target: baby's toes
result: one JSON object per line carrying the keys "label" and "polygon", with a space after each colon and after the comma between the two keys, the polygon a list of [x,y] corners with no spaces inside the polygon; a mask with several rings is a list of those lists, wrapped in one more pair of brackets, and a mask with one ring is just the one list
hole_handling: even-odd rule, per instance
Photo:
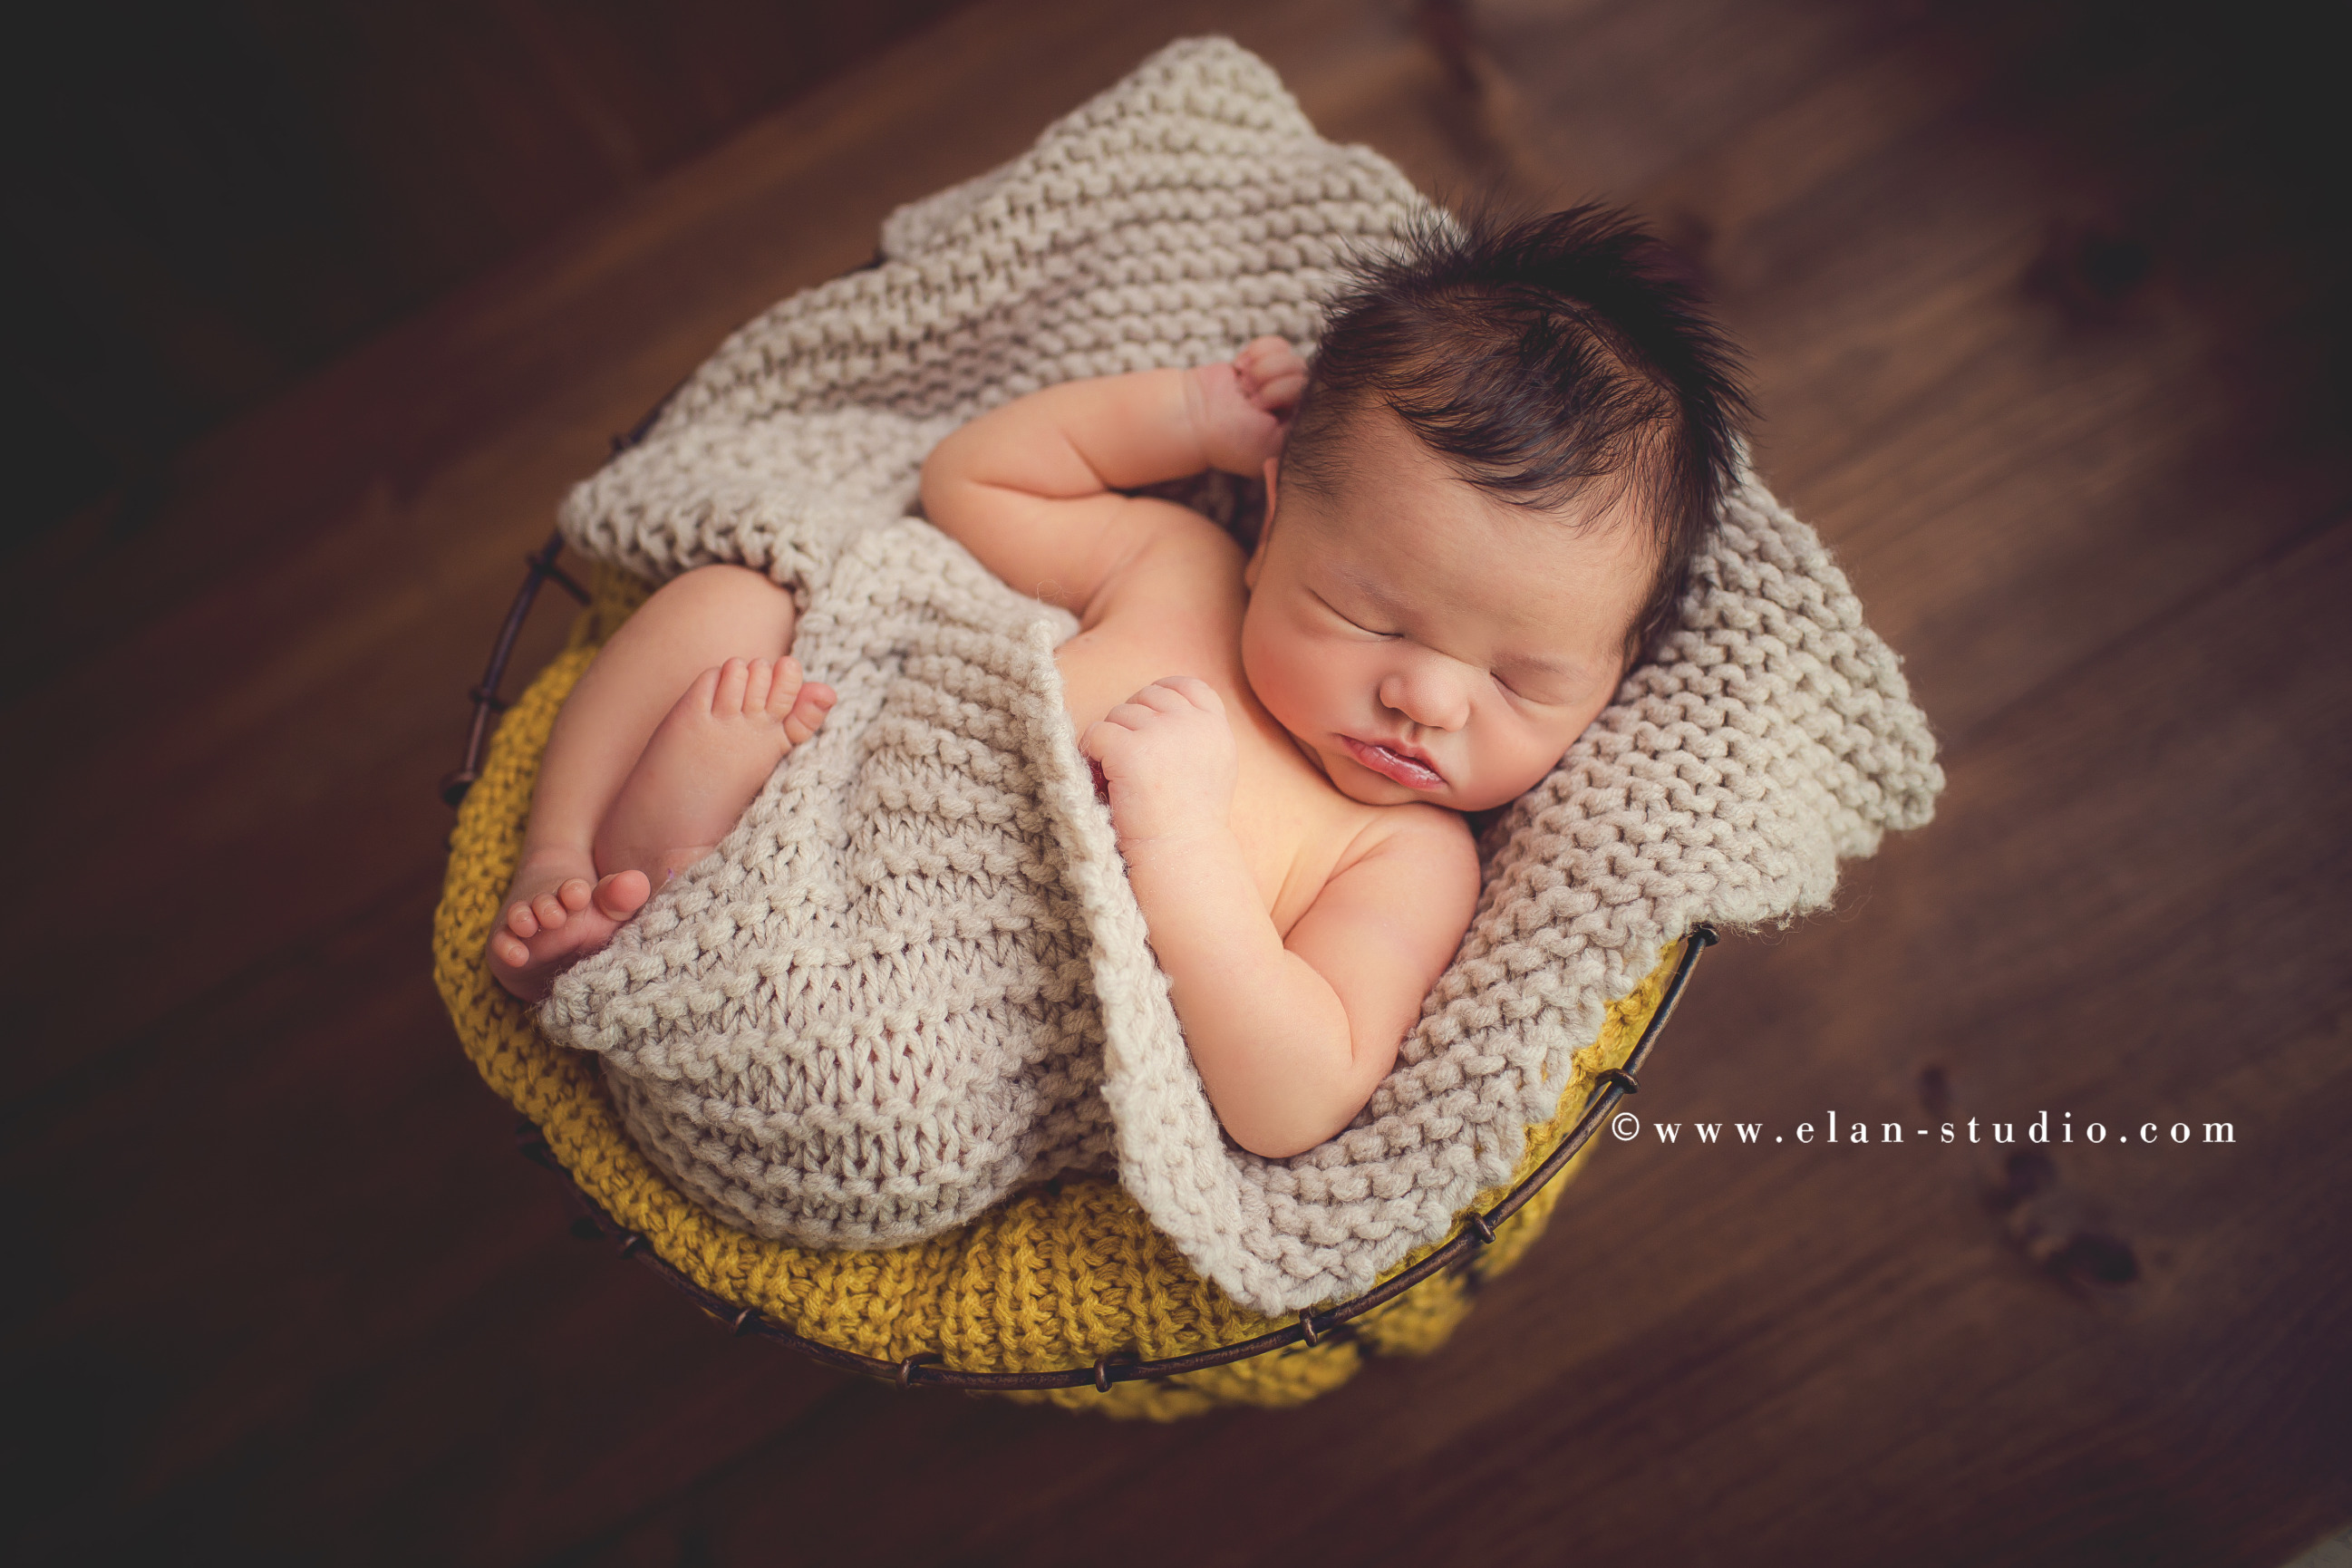
{"label": "baby's toes", "polygon": [[821,682],[805,682],[799,689],[783,721],[786,737],[791,745],[797,746],[810,740],[822,726],[836,698],[834,689]]}
{"label": "baby's toes", "polygon": [[746,696],[751,678],[751,662],[741,658],[730,658],[719,669],[711,705],[711,712],[723,717],[740,714],[747,710]]}
{"label": "baby's toes", "polygon": [[505,931],[516,938],[526,941],[538,935],[541,928],[529,902],[519,900],[508,908],[504,919]]}
{"label": "baby's toes", "polygon": [[783,686],[783,662],[761,658],[751,660],[747,667],[742,711],[750,715],[759,715],[772,709],[778,692]]}
{"label": "baby's toes", "polygon": [[764,686],[759,688],[760,706],[772,717],[781,720],[789,714],[803,686],[802,670],[796,660],[787,656],[772,661],[770,678]]}
{"label": "baby's toes", "polygon": [[538,894],[530,900],[530,910],[541,932],[561,930],[566,922],[570,911],[555,891]]}
{"label": "baby's toes", "polygon": [[600,913],[615,921],[625,921],[645,904],[650,895],[651,882],[643,871],[631,869],[606,875],[594,887],[594,902]]}
{"label": "baby's toes", "polygon": [[664,716],[664,722],[691,723],[712,712],[722,671],[720,667],[711,667],[699,672]]}

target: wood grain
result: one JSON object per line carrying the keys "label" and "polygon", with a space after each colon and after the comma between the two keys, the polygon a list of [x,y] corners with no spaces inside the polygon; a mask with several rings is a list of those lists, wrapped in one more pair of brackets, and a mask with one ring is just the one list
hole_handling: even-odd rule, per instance
{"label": "wood grain", "polygon": [[16,162],[0,214],[7,227],[12,351],[0,374],[18,475],[0,540],[28,539],[111,488],[143,489],[181,442],[257,405],[419,304],[654,178],[942,15],[956,0],[872,0],[859,6],[783,6],[750,0],[676,0],[660,7],[520,0],[390,6],[347,3],[129,5],[102,3],[55,12],[10,51],[0,106],[12,144],[37,152]]}
{"label": "wood grain", "polygon": [[[1402,8],[1355,0],[1191,1],[1154,10],[981,0],[371,342],[193,453],[135,533],[91,524],[14,556],[0,702],[36,764],[7,775],[21,898],[4,912],[13,1078],[0,1116],[16,1213],[5,1361],[7,1525],[16,1561],[1203,1563],[1297,1561],[2277,1564],[2352,1516],[2351,941],[2344,780],[2352,773],[2352,487],[2329,375],[2344,244],[2263,152],[2268,121],[2178,32],[2109,49],[2099,6],[1953,10],[1815,0],[1490,1],[1465,60],[1443,58]],[[509,1152],[509,1116],[458,1058],[424,971],[447,815],[436,799],[495,619],[564,488],[737,321],[862,258],[890,206],[997,162],[1170,37],[1218,29],[1266,55],[1329,134],[1370,141],[1433,188],[1634,205],[1709,278],[1753,361],[1765,472],[1837,548],[1943,734],[1951,784],[1937,822],[1853,871],[1836,910],[1711,954],[1636,1101],[1643,1135],[1602,1152],[1538,1248],[1432,1361],[1379,1365],[1315,1406],[1145,1428],[865,1384],[730,1339],[642,1271],[570,1237],[551,1181]],[[1759,1124],[1756,1144],[1693,1142],[1698,1122]],[[2069,1142],[1990,1142],[2044,1110]],[[561,636],[551,607],[529,632],[526,665]],[[1831,1111],[1874,1142],[1822,1142]]]}

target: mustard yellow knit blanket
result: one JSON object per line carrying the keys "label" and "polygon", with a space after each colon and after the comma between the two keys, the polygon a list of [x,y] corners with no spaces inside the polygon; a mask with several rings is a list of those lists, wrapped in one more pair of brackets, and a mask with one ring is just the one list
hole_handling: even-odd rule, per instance
{"label": "mustard yellow knit blanket", "polygon": [[1769,922],[1827,900],[1840,857],[1872,853],[1884,829],[1924,823],[1942,782],[1925,721],[1820,541],[1748,478],[1658,661],[1630,675],[1614,705],[1489,837],[1479,913],[1389,1079],[1349,1130],[1307,1155],[1266,1162],[1224,1140],[1199,1083],[1064,710],[1052,649],[1075,624],[1007,587],[910,511],[922,457],[956,423],[1042,384],[1118,370],[1209,362],[1268,331],[1310,347],[1343,253],[1394,236],[1421,205],[1402,174],[1370,152],[1323,142],[1265,64],[1223,39],[1176,43],[994,173],[898,213],[884,228],[882,265],[789,299],[735,334],[679,394],[646,441],[577,489],[562,517],[575,545],[653,580],[714,560],[764,568],[802,604],[795,654],[841,695],[824,732],[789,757],[730,837],[555,988],[541,1021],[557,1042],[598,1054],[633,1137],[683,1190],[736,1226],[812,1247],[890,1247],[961,1225],[1023,1184],[1074,1168],[1110,1168],[1193,1267],[1248,1308],[1280,1314],[1360,1290],[1512,1172],[1604,1016],[1692,925]]}

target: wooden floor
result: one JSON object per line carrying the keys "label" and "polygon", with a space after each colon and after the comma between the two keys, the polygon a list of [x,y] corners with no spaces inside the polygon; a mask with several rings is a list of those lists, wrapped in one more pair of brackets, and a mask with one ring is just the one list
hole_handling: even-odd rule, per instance
{"label": "wooden floor", "polygon": [[[2352,1518],[2352,464],[2341,439],[2341,255],[2244,129],[2259,109],[2200,89],[2193,47],[2121,48],[2089,7],[1949,8],[1807,0],[1488,0],[1466,73],[1448,68],[1387,0],[986,1],[418,318],[183,458],[160,500],[98,511],[13,563],[1,674],[19,894],[6,905],[6,1554],[11,1562],[1938,1563],[2278,1564]],[[1760,1145],[1607,1148],[1537,1250],[1432,1361],[1379,1365],[1316,1406],[1147,1428],[864,1384],[729,1338],[644,1270],[570,1238],[552,1182],[509,1152],[510,1116],[462,1060],[427,980],[426,936],[449,817],[436,797],[491,628],[564,488],[738,320],[863,258],[890,206],[994,163],[1173,35],[1227,30],[1276,63],[1328,135],[1373,142],[1433,187],[1636,204],[1702,266],[1753,356],[1765,473],[1837,548],[1945,741],[1951,784],[1936,824],[1853,870],[1834,914],[1730,941],[1707,960],[1633,1107],[1651,1122],[1760,1121]],[[1964,1128],[1957,1141],[1855,1147],[1773,1140],[1839,1118]],[[2090,1124],[2189,1123],[2189,1143],[2087,1143]],[[2043,1112],[2072,1143],[1969,1142]],[[526,663],[561,636],[552,609],[527,635]]]}

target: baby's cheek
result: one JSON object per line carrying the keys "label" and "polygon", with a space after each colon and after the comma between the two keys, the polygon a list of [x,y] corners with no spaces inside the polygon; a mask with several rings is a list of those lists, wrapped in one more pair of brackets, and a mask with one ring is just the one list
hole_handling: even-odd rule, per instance
{"label": "baby's cheek", "polygon": [[1286,728],[1295,728],[1294,718],[1301,698],[1303,652],[1295,639],[1259,630],[1254,636],[1246,626],[1244,646],[1244,673],[1257,700]]}
{"label": "baby's cheek", "polygon": [[1576,733],[1539,731],[1522,740],[1498,773],[1497,804],[1503,804],[1534,787],[1553,772],[1582,731],[1580,726]]}

